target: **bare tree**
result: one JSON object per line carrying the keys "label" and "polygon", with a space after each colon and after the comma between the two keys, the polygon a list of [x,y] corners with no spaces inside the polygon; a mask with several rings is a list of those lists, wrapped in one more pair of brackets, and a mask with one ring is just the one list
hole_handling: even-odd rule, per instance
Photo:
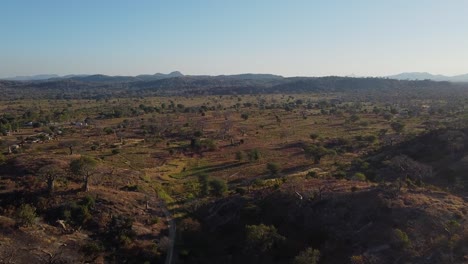
{"label": "bare tree", "polygon": [[49,164],[40,168],[37,173],[40,178],[46,181],[47,185],[47,190],[49,194],[53,194],[55,187],[55,181],[59,178],[63,176],[63,171],[58,165],[54,164]]}
{"label": "bare tree", "polygon": [[396,171],[400,174],[399,178],[404,181],[405,181],[409,178],[418,182],[422,183],[423,179],[432,176],[432,167],[416,161],[405,155],[398,155],[390,160],[390,166]]}

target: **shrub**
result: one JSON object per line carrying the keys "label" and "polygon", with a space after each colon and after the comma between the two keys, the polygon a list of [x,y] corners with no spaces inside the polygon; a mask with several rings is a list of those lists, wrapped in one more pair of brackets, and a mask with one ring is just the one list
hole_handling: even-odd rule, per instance
{"label": "shrub", "polygon": [[133,228],[133,224],[134,220],[132,218],[124,216],[113,216],[107,228],[107,233],[109,240],[118,246],[128,245],[132,241],[136,234]]}
{"label": "shrub", "polygon": [[105,133],[109,135],[113,133],[114,132],[112,128],[108,127],[105,127],[103,130]]}
{"label": "shrub", "polygon": [[247,189],[243,187],[238,187],[235,189],[236,193],[237,193],[242,195],[247,193]]}
{"label": "shrub", "polygon": [[211,193],[216,196],[221,196],[225,193],[226,193],[228,188],[226,183],[224,180],[218,179],[214,179],[210,181],[209,184],[211,188]]}
{"label": "shrub", "polygon": [[319,138],[319,134],[315,133],[312,133],[308,136],[313,140],[315,140]]}
{"label": "shrub", "polygon": [[316,249],[310,248],[305,249],[307,250],[302,251],[299,255],[295,257],[294,262],[294,264],[315,264],[319,263],[320,255],[320,251]]}
{"label": "shrub", "polygon": [[3,165],[6,161],[6,159],[4,155],[2,155],[4,154],[0,152],[0,165]]}
{"label": "shrub", "polygon": [[209,179],[208,175],[204,174],[199,174],[198,177],[198,181],[200,185],[200,196],[203,196],[201,197],[208,195],[209,191]]}
{"label": "shrub", "polygon": [[16,213],[16,221],[19,226],[30,226],[34,224],[34,221],[36,217],[36,209],[34,206],[27,204],[22,204],[18,209]]}
{"label": "shrub", "polygon": [[310,171],[306,174],[306,178],[316,178],[318,175],[316,171]]}
{"label": "shrub", "polygon": [[344,179],[346,176],[346,172],[342,171],[336,171],[333,176],[337,179]]}
{"label": "shrub", "polygon": [[83,245],[81,249],[85,255],[90,256],[96,255],[104,250],[104,248],[100,243],[93,241],[91,241]]}
{"label": "shrub", "polygon": [[262,224],[258,225],[246,225],[246,245],[247,249],[254,250],[254,251],[258,250],[262,252],[268,251],[276,244],[285,240],[286,238],[277,233],[277,229],[273,226],[269,226]]}
{"label": "shrub", "polygon": [[404,129],[405,125],[403,123],[399,122],[394,122],[390,124],[391,128],[398,134],[400,134]]}
{"label": "shrub", "polygon": [[194,134],[195,137],[199,137],[203,136],[203,132],[201,131],[195,131]]}
{"label": "shrub", "polygon": [[411,246],[411,242],[407,234],[403,231],[399,229],[394,229],[393,232],[393,240],[392,240],[395,247],[400,248],[407,248]]}
{"label": "shrub", "polygon": [[95,204],[95,198],[90,195],[87,195],[82,199],[81,204],[81,205],[85,206],[89,208],[94,208]]}
{"label": "shrub", "polygon": [[159,217],[155,216],[150,219],[149,220],[149,224],[152,225],[158,224],[160,221]]}
{"label": "shrub", "polygon": [[245,156],[245,153],[243,151],[239,151],[235,153],[235,159],[240,162],[240,161],[244,160]]}
{"label": "shrub", "polygon": [[87,195],[82,200],[77,203],[74,202],[63,208],[62,215],[65,220],[77,226],[81,226],[88,223],[93,218],[92,211],[95,205],[95,200],[92,196]]}
{"label": "shrub", "polygon": [[253,180],[252,184],[255,186],[259,187],[264,186],[264,182],[265,183],[262,179],[258,179],[258,178],[254,180]]}
{"label": "shrub", "polygon": [[272,175],[276,175],[279,171],[280,169],[280,165],[278,163],[270,162],[266,165],[266,166],[269,171]]}
{"label": "shrub", "polygon": [[120,153],[120,150],[118,149],[113,149],[112,152],[113,155],[116,155]]}
{"label": "shrub", "polygon": [[355,256],[351,256],[350,260],[352,264],[362,264],[367,263],[363,255],[353,255]]}
{"label": "shrub", "polygon": [[254,162],[260,160],[260,151],[259,153],[258,149],[254,149],[248,152],[248,158],[250,162]]}
{"label": "shrub", "polygon": [[202,146],[203,147],[208,150],[211,151],[213,151],[217,149],[217,147],[216,142],[212,139],[206,139],[201,142]]}
{"label": "shrub", "polygon": [[360,181],[366,181],[366,176],[362,173],[358,173],[360,172],[356,173],[355,173],[352,178],[353,180]]}

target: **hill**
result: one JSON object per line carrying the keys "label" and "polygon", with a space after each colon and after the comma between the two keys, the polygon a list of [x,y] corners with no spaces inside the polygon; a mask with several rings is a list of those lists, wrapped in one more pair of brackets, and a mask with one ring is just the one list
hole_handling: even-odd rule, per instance
{"label": "hill", "polygon": [[395,75],[387,76],[388,78],[402,80],[427,80],[440,81],[461,82],[468,82],[468,74],[456,75],[454,76],[436,75],[430,73],[424,72],[405,72],[407,73],[402,73]]}
{"label": "hill", "polygon": [[405,95],[420,96],[422,91],[428,96],[438,96],[441,92],[451,96],[457,96],[467,91],[465,84],[457,84],[449,82],[438,82],[427,80],[422,81],[408,80],[399,80],[383,78],[358,78],[329,76],[331,77],[299,77],[285,78],[281,76],[264,74],[253,74],[206,76],[182,76],[178,71],[167,75],[160,74],[134,77],[130,76],[117,76],[95,75],[38,81],[17,82],[13,81],[2,81],[0,88],[6,96],[1,99],[28,98],[101,98],[135,96],[176,95],[184,95],[211,94],[216,95],[274,93],[344,93],[349,95],[383,97]]}

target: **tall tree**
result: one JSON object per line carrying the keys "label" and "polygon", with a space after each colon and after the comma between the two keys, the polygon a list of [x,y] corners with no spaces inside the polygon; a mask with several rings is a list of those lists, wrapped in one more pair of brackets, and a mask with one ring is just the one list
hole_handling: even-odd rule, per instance
{"label": "tall tree", "polygon": [[70,162],[70,169],[71,171],[74,175],[82,177],[83,183],[83,191],[87,192],[89,189],[89,180],[96,172],[97,162],[94,158],[87,156],[82,156],[78,159],[76,159]]}
{"label": "tall tree", "polygon": [[55,182],[59,177],[63,176],[63,171],[58,165],[54,164],[49,164],[40,168],[37,173],[40,178],[46,181],[47,185],[47,190],[49,194],[53,194],[55,187]]}

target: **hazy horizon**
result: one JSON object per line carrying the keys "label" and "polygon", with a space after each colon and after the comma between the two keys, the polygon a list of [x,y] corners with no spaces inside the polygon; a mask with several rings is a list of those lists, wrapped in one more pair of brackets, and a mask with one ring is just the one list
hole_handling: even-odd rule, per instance
{"label": "hazy horizon", "polygon": [[[130,75],[116,74],[118,75],[107,75],[110,76],[133,76],[144,75],[165,74],[169,74],[173,72],[179,72],[186,76],[211,76],[230,75],[253,74],[269,74],[276,75],[288,78],[289,77],[326,77],[330,76],[353,77],[360,77],[364,78],[369,77],[384,77],[395,76],[401,74],[431,74],[435,76],[440,75],[446,77],[454,77],[460,75],[464,75],[468,74],[468,73],[463,73],[455,75],[448,75],[436,73],[420,72],[404,72],[392,74],[382,75],[369,76],[364,76],[352,74],[347,74],[339,75],[335,74],[327,75],[286,75],[264,72],[265,73],[253,72],[240,72],[236,73],[216,74],[191,74],[175,70],[173,71],[165,72],[145,73]],[[0,76],[0,79],[10,79],[24,77],[33,77],[44,76],[55,75],[59,78],[70,76],[81,76],[102,75],[106,75],[108,74],[96,73],[70,73],[66,74],[44,73],[37,74],[28,75],[6,76]]]}
{"label": "hazy horizon", "polygon": [[46,74],[68,75],[74,74],[136,75],[141,74],[168,73],[176,70],[189,75],[213,75],[251,73],[265,73],[286,76],[385,76],[408,72],[426,72],[450,76],[468,73],[466,68],[468,37],[464,32],[468,19],[464,12],[468,9],[468,2],[459,0],[445,1],[378,1],[362,0],[350,2],[338,1],[223,1],[140,1],[136,2],[103,0],[98,2],[87,0],[76,2],[46,0],[42,1],[7,1],[1,3],[0,31],[4,34],[0,51],[0,78]]}

